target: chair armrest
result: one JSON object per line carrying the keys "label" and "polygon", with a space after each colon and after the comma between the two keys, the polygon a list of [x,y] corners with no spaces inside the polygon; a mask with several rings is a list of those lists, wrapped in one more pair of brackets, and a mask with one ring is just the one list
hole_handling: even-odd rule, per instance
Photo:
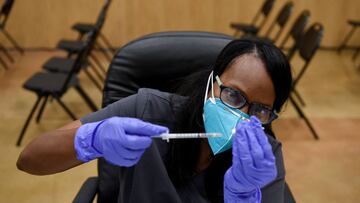
{"label": "chair armrest", "polygon": [[290,189],[287,183],[285,182],[284,198],[284,202],[287,203],[296,203],[296,202],[292,193],[290,190]]}
{"label": "chair armrest", "polygon": [[73,201],[73,203],[92,203],[97,193],[98,183],[98,177],[90,177],[84,182],[76,196]]}

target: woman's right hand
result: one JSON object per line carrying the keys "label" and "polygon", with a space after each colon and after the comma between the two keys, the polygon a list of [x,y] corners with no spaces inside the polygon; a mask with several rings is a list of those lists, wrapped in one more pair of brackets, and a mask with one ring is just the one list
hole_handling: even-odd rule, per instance
{"label": "woman's right hand", "polygon": [[135,118],[116,117],[112,117],[101,121],[82,125],[76,132],[74,143],[77,156],[78,159],[85,162],[92,160],[99,157],[104,157],[109,162],[115,165],[129,167],[135,165],[140,159],[145,150],[151,145],[152,141],[151,136],[158,135],[167,132],[168,128],[161,126],[152,124]]}

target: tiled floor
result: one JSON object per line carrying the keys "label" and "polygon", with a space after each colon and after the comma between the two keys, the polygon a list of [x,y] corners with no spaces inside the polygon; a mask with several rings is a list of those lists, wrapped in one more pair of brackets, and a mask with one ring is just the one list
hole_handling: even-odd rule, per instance
{"label": "tiled floor", "polygon": [[[359,202],[360,198],[360,71],[355,68],[355,64],[350,60],[352,51],[344,51],[340,56],[332,51],[319,51],[316,55],[307,72],[300,82],[298,88],[306,102],[305,112],[313,123],[320,136],[320,141],[315,141],[303,122],[298,117],[290,102],[282,114],[280,119],[274,123],[274,129],[278,137],[283,142],[283,150],[287,171],[287,180],[298,202],[314,203],[321,202]],[[83,181],[88,177],[96,174],[96,163],[92,162],[59,174],[48,176],[32,176],[17,170],[15,163],[20,152],[27,143],[42,132],[59,127],[71,121],[55,101],[46,107],[43,119],[40,124],[31,123],[21,147],[15,147],[15,142],[27,115],[36,99],[35,95],[21,88],[23,82],[35,72],[40,70],[41,64],[51,56],[62,54],[55,52],[28,52],[23,56],[16,55],[16,63],[12,65],[10,70],[5,71],[0,68],[0,196],[0,202],[71,202]],[[74,91],[71,91],[64,96],[64,100],[75,113],[79,117],[91,112]],[[101,94],[87,78],[81,75],[81,81],[87,91],[100,107]],[[301,61],[295,59],[293,63],[295,72]]]}

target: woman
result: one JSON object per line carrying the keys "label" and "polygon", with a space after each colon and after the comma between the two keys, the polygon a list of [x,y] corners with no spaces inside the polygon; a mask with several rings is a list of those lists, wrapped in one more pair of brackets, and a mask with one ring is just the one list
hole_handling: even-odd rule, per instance
{"label": "woman", "polygon": [[[118,101],[101,110],[61,128],[40,136],[30,143],[21,154],[17,163],[18,168],[32,174],[44,175],[60,172],[102,156],[111,168],[106,176],[101,177],[106,189],[99,192],[99,201],[104,202],[258,202],[283,202],[285,172],[280,143],[275,139],[270,129],[271,123],[289,96],[292,82],[290,68],[286,58],[279,49],[268,43],[253,39],[231,41],[222,51],[214,64],[212,72],[206,71],[195,74],[179,89],[178,94],[172,94],[150,89],[140,89],[138,93]],[[222,137],[218,138],[173,140],[168,143],[151,137],[167,132],[215,132],[222,133]]]}

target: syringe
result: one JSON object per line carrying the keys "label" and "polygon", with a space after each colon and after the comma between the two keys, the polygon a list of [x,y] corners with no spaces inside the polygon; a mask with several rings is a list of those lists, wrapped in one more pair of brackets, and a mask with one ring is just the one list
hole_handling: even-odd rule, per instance
{"label": "syringe", "polygon": [[201,138],[216,137],[220,137],[223,135],[220,133],[164,133],[156,136],[152,136],[152,138],[160,138],[169,142],[170,139],[194,139]]}

